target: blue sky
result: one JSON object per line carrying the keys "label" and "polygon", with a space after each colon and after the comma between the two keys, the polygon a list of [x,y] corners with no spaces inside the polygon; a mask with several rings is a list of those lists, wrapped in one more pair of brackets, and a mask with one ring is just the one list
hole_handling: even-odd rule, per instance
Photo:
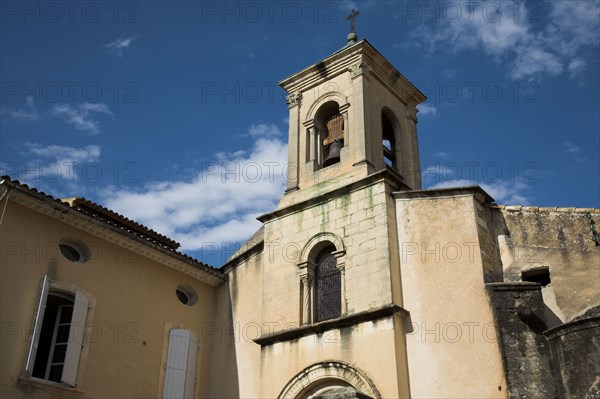
{"label": "blue sky", "polygon": [[140,1],[108,2],[1,1],[0,62],[1,98],[0,171],[57,197],[82,196],[102,204],[181,242],[184,251],[217,267],[260,226],[255,217],[274,209],[284,188],[287,136],[287,111],[285,95],[276,82],[324,58],[344,45],[350,24],[344,19],[353,7],[361,11],[355,26],[359,37],[365,38],[429,98],[420,108],[418,130],[424,183],[427,188],[475,184],[483,186],[500,204],[598,208],[600,200],[600,92],[599,41],[600,1],[518,2],[514,1],[438,2],[333,1],[251,2]]}

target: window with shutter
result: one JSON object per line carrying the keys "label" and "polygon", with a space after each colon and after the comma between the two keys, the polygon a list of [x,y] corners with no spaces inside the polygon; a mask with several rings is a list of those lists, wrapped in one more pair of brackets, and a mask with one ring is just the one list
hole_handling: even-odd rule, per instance
{"label": "window with shutter", "polygon": [[163,394],[163,398],[168,399],[193,398],[196,379],[196,372],[197,356],[199,348],[199,342],[197,338],[190,330],[182,329],[171,329],[169,332],[169,339],[167,356]]}
{"label": "window with shutter", "polygon": [[51,381],[64,383],[70,386],[76,386],[85,326],[89,304],[88,298],[81,292],[69,292],[52,289],[50,281],[46,275],[43,280],[36,315],[33,332],[26,365],[27,374],[32,377]]}

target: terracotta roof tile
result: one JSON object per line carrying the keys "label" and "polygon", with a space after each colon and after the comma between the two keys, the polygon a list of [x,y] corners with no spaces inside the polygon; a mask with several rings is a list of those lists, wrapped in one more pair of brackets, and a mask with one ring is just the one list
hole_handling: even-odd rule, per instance
{"label": "terracotta roof tile", "polygon": [[8,176],[0,176],[0,185],[5,185],[15,187],[25,191],[42,197],[47,200],[55,202],[72,210],[93,218],[108,225],[119,228],[125,233],[131,234],[142,240],[160,247],[164,250],[167,250],[171,255],[192,265],[216,275],[223,276],[221,272],[217,269],[177,250],[180,246],[179,243],[149,228],[126,217],[92,201],[79,197],[63,199],[59,199],[29,186],[17,180],[13,180]]}

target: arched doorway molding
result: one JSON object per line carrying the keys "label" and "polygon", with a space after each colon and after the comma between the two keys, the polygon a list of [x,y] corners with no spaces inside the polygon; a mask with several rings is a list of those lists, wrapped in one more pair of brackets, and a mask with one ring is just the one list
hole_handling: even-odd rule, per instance
{"label": "arched doorway molding", "polygon": [[311,365],[303,370],[295,376],[288,382],[279,395],[277,399],[302,399],[311,396],[325,388],[337,386],[341,387],[346,386],[350,386],[354,388],[358,391],[375,399],[380,399],[381,397],[376,387],[366,374],[354,367],[346,363],[337,361],[327,361]]}

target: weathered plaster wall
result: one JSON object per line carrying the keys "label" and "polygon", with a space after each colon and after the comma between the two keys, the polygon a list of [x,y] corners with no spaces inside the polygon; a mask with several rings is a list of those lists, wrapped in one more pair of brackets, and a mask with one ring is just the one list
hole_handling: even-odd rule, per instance
{"label": "weathered plaster wall", "polygon": [[[399,282],[393,290],[391,263],[397,261],[397,253],[392,256],[389,235],[393,208],[389,186],[381,179],[364,186],[355,186],[340,194],[329,198],[325,195],[322,202],[307,206],[265,223],[262,324],[270,328],[267,333],[301,326],[301,288],[299,263],[303,261],[302,253],[310,240],[325,233],[338,236],[345,254],[340,259],[345,265],[344,275],[345,293],[347,308],[346,315],[367,311],[391,304],[394,299],[401,300]],[[319,336],[312,335],[284,343],[277,343],[263,348],[261,356],[261,397],[276,397],[287,381],[307,366],[324,359],[345,361],[360,368],[375,381],[383,396],[394,397],[408,392],[405,370],[396,366],[397,350],[403,351],[403,341],[396,338],[397,330],[390,316],[389,321],[366,322],[342,329],[328,331]],[[387,365],[384,371],[380,364]]]}
{"label": "weathered plaster wall", "polygon": [[[228,281],[218,287],[218,296],[215,313],[216,317],[211,335],[207,337],[211,344],[209,397],[220,398],[230,397],[235,398],[260,398],[260,346],[253,341],[260,336],[265,325],[262,315],[263,303],[263,261],[265,254],[258,250],[231,269],[228,273]],[[221,383],[214,383],[222,380],[223,376],[227,376],[226,380]]]}
{"label": "weathered plaster wall", "polygon": [[[582,314],[587,310],[600,304],[600,290],[598,284],[600,280],[600,248],[592,239],[592,219],[597,233],[600,225],[600,209],[592,209],[520,207],[500,207],[496,209],[495,221],[496,233],[506,281],[521,281],[521,272],[536,267],[545,266],[549,267],[551,282],[550,289],[543,297],[548,306],[553,307],[558,317],[564,322]],[[551,305],[554,296],[557,306]]]}
{"label": "weathered plaster wall", "polygon": [[406,384],[402,387],[398,387],[398,381],[396,363],[396,354],[395,335],[399,333],[394,327],[393,318],[388,318],[344,328],[330,330],[321,334],[309,335],[296,340],[279,343],[264,347],[262,352],[261,363],[263,376],[261,384],[261,397],[268,398],[277,398],[286,384],[297,374],[308,366],[328,360],[345,362],[362,371],[370,378],[383,398],[405,397],[408,393]]}
{"label": "weathered plaster wall", "polygon": [[[265,242],[264,303],[263,316],[265,320],[277,322],[281,325],[300,323],[300,291],[299,266],[302,250],[313,237],[323,233],[333,233],[342,239],[346,252],[344,256],[347,308],[348,314],[379,307],[391,303],[392,299],[389,244],[386,194],[386,185],[382,180],[373,184],[321,202],[285,216],[277,218],[265,224]],[[277,297],[277,301],[269,300]]]}
{"label": "weathered plaster wall", "polygon": [[406,341],[411,397],[500,398],[506,397],[506,386],[491,304],[485,288],[485,270],[478,227],[475,193],[467,189],[449,190],[435,192],[396,193],[396,205],[402,284],[405,309],[410,312],[410,318],[407,322]]}

